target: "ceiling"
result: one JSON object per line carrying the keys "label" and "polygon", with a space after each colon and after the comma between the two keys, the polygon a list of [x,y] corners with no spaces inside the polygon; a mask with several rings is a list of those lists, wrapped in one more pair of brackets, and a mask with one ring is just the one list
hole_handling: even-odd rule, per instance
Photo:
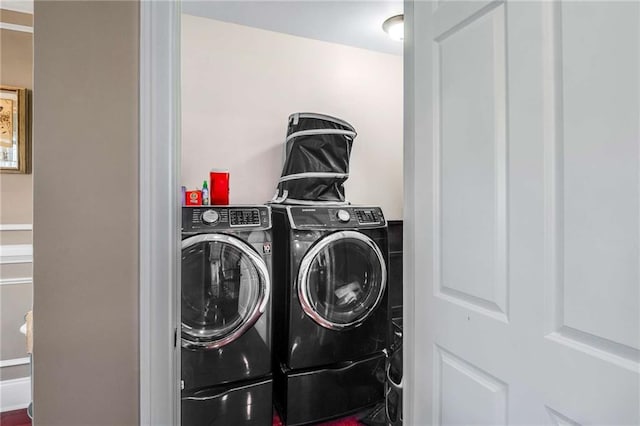
{"label": "ceiling", "polygon": [[[402,43],[390,39],[381,29],[382,22],[389,17],[403,12],[403,0],[284,0],[280,1],[258,0],[251,1],[241,0],[182,0],[183,12],[188,14],[314,39],[357,47],[402,56]],[[33,14],[33,0],[2,0],[1,8]]]}
{"label": "ceiling", "polygon": [[403,12],[403,0],[340,0],[326,1],[298,0],[275,1],[215,0],[182,0],[183,13],[283,33],[398,55],[402,55],[402,42],[391,40],[381,29],[383,21],[389,17]]}

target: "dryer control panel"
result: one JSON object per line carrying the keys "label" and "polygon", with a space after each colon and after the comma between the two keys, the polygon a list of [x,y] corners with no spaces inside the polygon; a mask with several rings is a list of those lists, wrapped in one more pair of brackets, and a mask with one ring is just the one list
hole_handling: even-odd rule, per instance
{"label": "dryer control panel", "polygon": [[287,210],[292,229],[351,229],[378,228],[386,226],[386,221],[380,207],[333,206],[329,207],[321,206],[288,206]]}
{"label": "dryer control panel", "polygon": [[260,229],[269,229],[271,226],[271,216],[269,206],[255,205],[257,206],[191,206],[182,208],[182,233],[188,233],[217,232],[225,230]]}

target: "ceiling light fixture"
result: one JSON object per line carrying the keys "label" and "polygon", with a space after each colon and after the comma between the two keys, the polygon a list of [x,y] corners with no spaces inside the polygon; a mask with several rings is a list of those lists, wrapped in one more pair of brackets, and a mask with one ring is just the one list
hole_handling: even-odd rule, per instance
{"label": "ceiling light fixture", "polygon": [[403,14],[399,14],[391,17],[384,21],[382,25],[383,30],[388,34],[390,38],[400,41],[403,40],[404,34],[404,29]]}

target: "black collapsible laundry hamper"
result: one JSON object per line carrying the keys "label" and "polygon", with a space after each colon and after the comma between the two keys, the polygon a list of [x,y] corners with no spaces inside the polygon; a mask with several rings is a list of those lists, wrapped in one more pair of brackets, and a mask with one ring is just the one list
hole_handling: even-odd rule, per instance
{"label": "black collapsible laundry hamper", "polygon": [[346,121],[326,115],[314,113],[296,113],[289,116],[285,152],[285,162],[276,194],[271,202],[286,204],[347,204],[343,185],[349,175],[349,161],[353,142],[356,135],[355,129]]}

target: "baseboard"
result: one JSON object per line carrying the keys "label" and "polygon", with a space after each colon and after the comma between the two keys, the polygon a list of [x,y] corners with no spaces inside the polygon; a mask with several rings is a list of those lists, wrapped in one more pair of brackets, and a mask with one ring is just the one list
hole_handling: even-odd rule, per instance
{"label": "baseboard", "polygon": [[29,377],[10,380],[0,381],[0,412],[4,412],[9,411],[27,408],[31,400],[31,378]]}

